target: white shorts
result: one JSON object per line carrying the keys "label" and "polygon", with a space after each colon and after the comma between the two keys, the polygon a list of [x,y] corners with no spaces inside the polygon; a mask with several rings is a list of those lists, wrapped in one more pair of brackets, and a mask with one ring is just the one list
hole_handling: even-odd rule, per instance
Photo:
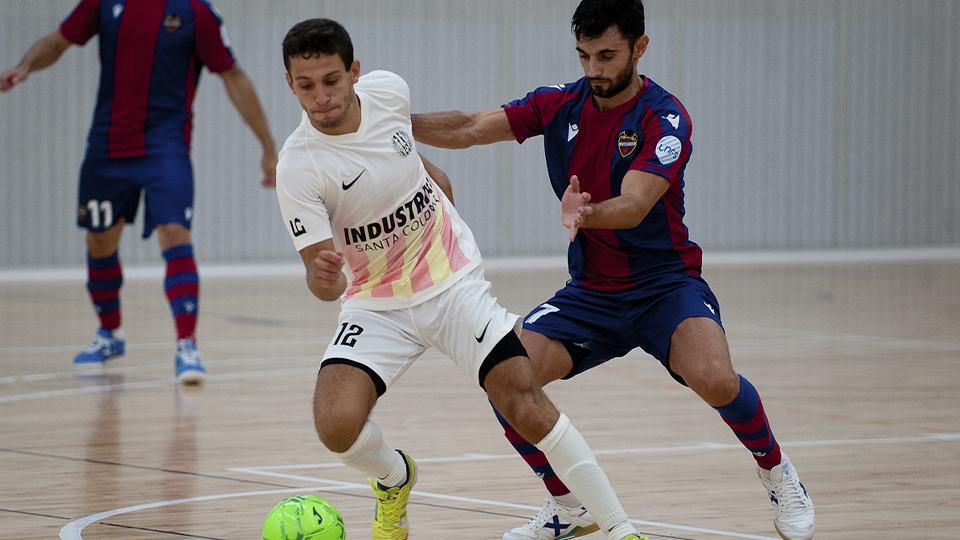
{"label": "white shorts", "polygon": [[509,312],[499,304],[490,291],[491,285],[484,277],[483,268],[478,268],[464,276],[454,285],[431,299],[410,308],[376,311],[346,307],[341,312],[335,334],[325,352],[321,365],[333,359],[344,359],[367,368],[382,380],[374,381],[381,394],[390,386],[430,347],[446,355],[479,385],[479,371],[485,359],[499,341],[509,332],[520,330],[520,317]]}

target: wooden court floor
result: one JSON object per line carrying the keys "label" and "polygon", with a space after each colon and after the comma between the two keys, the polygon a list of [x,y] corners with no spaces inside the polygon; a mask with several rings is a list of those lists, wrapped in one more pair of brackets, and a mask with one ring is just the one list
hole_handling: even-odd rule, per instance
{"label": "wooden court floor", "polygon": [[[316,493],[341,509],[351,539],[368,538],[373,498],[361,475],[340,466],[315,438],[310,417],[310,399],[316,365],[334,326],[337,307],[309,298],[300,277],[204,278],[198,339],[210,375],[204,388],[180,388],[173,380],[172,328],[159,279],[128,279],[122,291],[128,354],[102,371],[74,370],[69,359],[91,336],[95,321],[81,282],[3,282],[0,291],[0,539],[60,538],[146,539],[157,538],[255,539],[269,507],[289,493]],[[760,391],[777,438],[794,461],[817,506],[818,539],[960,539],[960,261],[921,262],[708,267],[705,276],[719,296],[737,370],[748,376]],[[547,390],[591,444],[639,529],[654,539],[774,538],[768,501],[750,459],[715,413],[671,379],[653,359],[637,351],[575,379],[550,385]],[[415,540],[498,539],[505,529],[520,524],[540,506],[546,492],[504,440],[482,394],[442,356],[428,352],[381,401],[374,415],[393,445],[408,450],[419,462],[420,478],[409,509]],[[525,313],[563,283],[563,270],[488,271],[496,293],[510,309]]]}

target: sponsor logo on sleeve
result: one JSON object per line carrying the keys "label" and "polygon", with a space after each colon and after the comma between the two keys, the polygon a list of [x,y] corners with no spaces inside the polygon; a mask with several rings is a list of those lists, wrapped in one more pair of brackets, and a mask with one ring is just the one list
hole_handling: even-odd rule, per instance
{"label": "sponsor logo on sleeve", "polygon": [[299,237],[307,232],[304,226],[299,218],[295,218],[289,222],[292,233],[294,237]]}
{"label": "sponsor logo on sleeve", "polygon": [[680,157],[682,148],[682,144],[677,137],[671,135],[663,137],[659,140],[656,146],[656,155],[661,163],[664,165],[669,165],[677,161]]}

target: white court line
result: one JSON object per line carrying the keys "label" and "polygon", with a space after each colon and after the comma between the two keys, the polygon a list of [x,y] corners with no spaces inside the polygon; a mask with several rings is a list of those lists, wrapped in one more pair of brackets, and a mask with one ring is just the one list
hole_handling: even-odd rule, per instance
{"label": "white court line", "polygon": [[[235,472],[322,484],[324,486],[308,486],[295,488],[194,497],[147,503],[111,510],[87,516],[66,524],[60,531],[61,540],[82,540],[81,531],[88,525],[117,515],[172,505],[221,499],[307,491],[354,489],[367,486],[361,484],[287,474],[273,471],[283,469],[343,467],[340,462],[308,465],[278,465],[270,467],[255,467],[231,468],[226,470]],[[960,442],[960,433],[939,433],[921,436],[866,439],[833,439],[814,441],[799,441],[784,443],[792,447],[809,447],[839,445],[894,444],[929,442]],[[741,445],[713,443],[686,446],[596,451],[598,455],[653,453],[673,453],[686,450],[716,450],[741,449]],[[630,520],[636,524],[675,530],[754,540],[776,540],[769,537],[759,536],[683,525],[641,520]],[[420,491],[413,491],[418,496],[443,500],[534,511],[537,507],[484,499],[477,499]],[[516,459],[515,455],[466,454],[458,456],[417,459],[420,463],[439,462],[452,462],[469,460]]]}
{"label": "white court line", "polygon": [[60,529],[59,536],[61,540],[78,540],[82,539],[81,531],[90,524],[118,515],[144,510],[181,504],[214,500],[254,496],[302,492],[307,491],[319,491],[352,489],[352,486],[345,483],[331,481],[325,486],[310,486],[249,492],[222,494],[193,497],[145,503],[106,511],[96,514],[89,515],[70,522]]}
{"label": "white court line", "polygon": [[[916,436],[851,439],[831,439],[800,441],[787,441],[780,443],[786,447],[823,447],[832,446],[904,444],[940,442],[960,442],[960,432],[946,432]],[[640,454],[669,454],[683,452],[702,452],[706,450],[740,450],[744,447],[740,443],[733,444],[709,442],[703,442],[699,444],[664,447],[653,447],[595,450],[593,454],[610,456]],[[233,472],[280,476],[281,474],[273,471],[290,470],[345,468],[341,462],[328,462],[326,463],[279,465],[234,468],[226,469]],[[517,458],[517,454],[487,454],[469,453],[455,456],[428,458],[417,457],[417,463],[449,463],[475,461],[491,461]],[[306,477],[289,477],[295,479],[313,481],[318,479]]]}
{"label": "white court line", "polygon": [[[144,510],[189,503],[231,498],[311,491],[323,491],[368,488],[367,484],[320,479],[310,479],[311,482],[326,484],[322,486],[313,486],[202,496],[145,503],[107,511],[83,517],[68,523],[59,531],[60,540],[82,540],[82,530],[89,525],[114,516]],[[714,535],[723,537],[753,540],[777,540],[771,537],[754,535],[668,523],[631,519],[632,523],[642,526],[651,526],[665,529]],[[470,498],[438,493],[413,490],[410,495],[419,497],[436,499],[446,501],[533,511],[538,511],[538,507],[485,499]],[[298,478],[290,475],[282,475],[291,478]]]}
{"label": "white court line", "polygon": [[[221,347],[227,347],[239,345],[268,345],[272,346],[295,345],[325,345],[329,343],[329,338],[293,337],[243,339],[217,340],[203,340],[203,348]],[[79,350],[80,345],[54,345],[14,346],[0,347],[0,354],[51,353],[67,352],[73,353]],[[151,342],[127,343],[127,352],[142,350],[173,349],[171,340],[161,342]]]}
{"label": "white court line", "polygon": [[[88,378],[134,373],[149,371],[168,370],[170,365],[153,363],[124,366],[86,368],[53,372],[27,374],[16,376],[0,377],[0,384],[10,384],[20,382],[31,382],[35,381]],[[319,355],[292,355],[290,356],[253,357],[214,360],[215,366],[220,367],[241,365],[260,362],[266,364],[288,361],[314,361],[317,365],[319,361]]]}
{"label": "white court line", "polygon": [[[160,379],[147,381],[90,386],[74,388],[4,396],[0,396],[0,403],[6,403],[49,398],[124,390],[162,387],[167,386],[174,386],[181,383],[175,378]],[[315,368],[287,368],[289,369],[263,370],[225,374],[207,374],[205,378],[208,381],[259,379],[297,374],[306,375],[311,375],[315,373]]]}

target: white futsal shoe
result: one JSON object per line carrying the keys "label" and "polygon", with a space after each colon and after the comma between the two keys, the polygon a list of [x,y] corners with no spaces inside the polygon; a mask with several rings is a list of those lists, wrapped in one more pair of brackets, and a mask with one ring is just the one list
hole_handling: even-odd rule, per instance
{"label": "white futsal shoe", "polygon": [[571,508],[561,506],[552,496],[547,498],[545,504],[538,514],[525,524],[506,532],[502,535],[503,540],[561,540],[581,537],[598,531],[599,527],[587,509],[582,506]]}
{"label": "white futsal shoe", "polygon": [[815,514],[814,505],[805,488],[800,481],[795,469],[787,456],[783,454],[779,465],[768,471],[758,467],[758,475],[766,488],[773,507],[775,529],[784,540],[808,540],[813,538],[815,523]]}

